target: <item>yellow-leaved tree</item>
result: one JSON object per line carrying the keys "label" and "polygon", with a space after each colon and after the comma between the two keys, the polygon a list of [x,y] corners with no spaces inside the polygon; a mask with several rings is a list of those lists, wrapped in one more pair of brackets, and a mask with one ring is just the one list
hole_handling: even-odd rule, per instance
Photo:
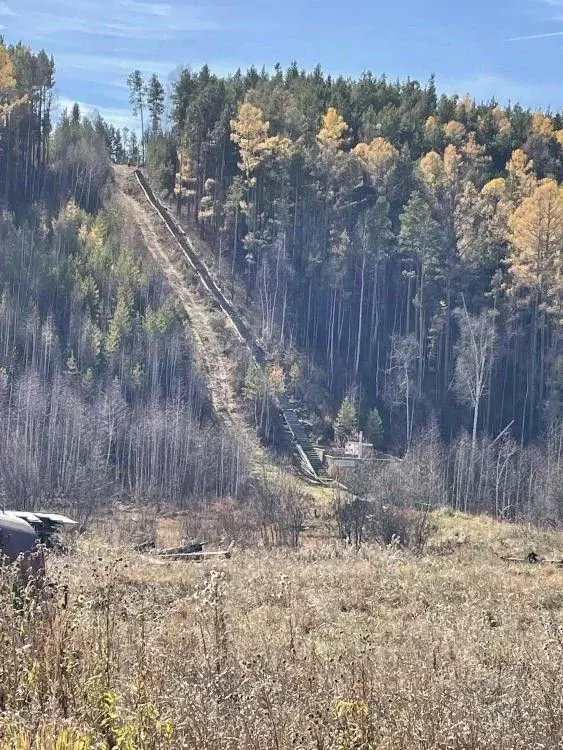
{"label": "yellow-leaved tree", "polygon": [[179,170],[175,176],[175,182],[174,191],[177,201],[177,211],[180,216],[184,201],[188,206],[188,217],[191,212],[192,205],[197,194],[196,188],[197,182],[197,178],[193,175],[195,174],[189,150],[184,142],[177,152],[177,161],[179,166]]}
{"label": "yellow-leaved tree", "polygon": [[461,120],[463,119],[467,121],[467,119],[471,117],[475,109],[475,102],[473,98],[469,93],[466,93],[457,103],[455,111],[456,117]]}
{"label": "yellow-leaved tree", "polygon": [[385,181],[395,169],[399,155],[398,150],[389,142],[385,138],[379,137],[375,137],[369,144],[361,142],[356,145],[352,152],[360,159],[365,169],[373,175],[378,181]]}
{"label": "yellow-leaved tree", "polygon": [[419,172],[422,179],[425,184],[431,186],[435,186],[440,181],[444,171],[444,167],[442,157],[435,151],[430,151],[424,156],[422,158],[419,163]]}
{"label": "yellow-leaved tree", "polygon": [[239,106],[237,119],[231,120],[231,140],[238,145],[241,162],[237,165],[243,171],[250,187],[253,181],[252,175],[264,161],[268,157],[281,158],[289,158],[293,152],[293,143],[289,138],[280,135],[268,136],[269,122],[264,120],[262,110],[258,107],[248,102],[244,102]]}
{"label": "yellow-leaved tree", "polygon": [[16,99],[16,81],[13,72],[13,65],[8,51],[4,45],[0,42],[0,121],[5,123],[6,119],[10,112],[27,101],[26,95]]}
{"label": "yellow-leaved tree", "polygon": [[551,118],[539,112],[533,114],[530,125],[530,129],[533,134],[542,138],[549,139],[554,136],[554,127]]}
{"label": "yellow-leaved tree", "polygon": [[262,110],[249,102],[245,102],[239,105],[237,118],[231,121],[231,140],[238,145],[240,157],[239,167],[244,173],[246,178],[250,183],[252,173],[259,167],[265,157],[261,147],[268,137],[269,122],[264,121]]}
{"label": "yellow-leaved tree", "polygon": [[450,120],[444,127],[444,134],[447,141],[452,144],[461,145],[466,135],[466,128],[462,123],[455,120]]}
{"label": "yellow-leaved tree", "polygon": [[[474,136],[471,132],[461,148],[448,143],[442,156],[434,151],[427,153],[419,162],[418,175],[422,184],[424,195],[432,211],[432,215],[439,227],[443,250],[441,261],[442,271],[445,282],[445,298],[440,301],[444,314],[444,355],[443,386],[447,390],[452,376],[452,301],[454,272],[462,262],[479,263],[485,251],[479,246],[485,237],[485,223],[487,219],[487,207],[471,181],[472,174],[486,158],[482,147],[475,142]],[[491,245],[487,237],[487,249]]]}
{"label": "yellow-leaved tree", "polygon": [[[531,316],[531,329],[526,378],[527,382],[525,410],[529,431],[533,430],[540,410],[545,403],[545,391],[561,379],[557,369],[561,362],[560,348],[561,330],[563,323],[563,188],[553,180],[547,179],[538,183],[529,197],[525,198],[510,217],[508,222],[511,251],[507,259],[510,272],[510,280],[508,291]],[[551,370],[553,375],[546,379],[546,373]]]}
{"label": "yellow-leaved tree", "polygon": [[498,177],[499,178],[494,178],[485,184],[482,189],[481,192],[484,196],[494,198],[498,200],[503,198],[506,187],[506,182],[504,178]]}
{"label": "yellow-leaved tree", "polygon": [[504,110],[497,106],[495,106],[491,111],[492,116],[497,125],[498,129],[500,135],[508,135],[512,132],[512,127],[509,119]]}
{"label": "yellow-leaved tree", "polygon": [[511,251],[508,260],[512,282],[510,290],[517,295],[525,304],[536,305],[541,310],[561,317],[563,257],[563,187],[558,185],[554,180],[548,179],[538,183],[531,195],[522,202],[510,217],[508,222]]}
{"label": "yellow-leaved tree", "polygon": [[343,117],[339,114],[335,108],[329,107],[322,119],[322,125],[317,137],[318,142],[324,147],[336,151],[342,148],[346,141],[346,134],[349,128]]}
{"label": "yellow-leaved tree", "polygon": [[2,44],[0,44],[0,93],[5,97],[5,93],[10,91],[15,87],[16,83],[13,73],[13,66],[6,47]]}
{"label": "yellow-leaved tree", "polygon": [[516,203],[531,195],[537,183],[535,175],[533,171],[533,161],[531,161],[522,149],[517,149],[513,151],[510,159],[506,165],[508,175],[506,182],[507,195],[510,200]]}
{"label": "yellow-leaved tree", "polygon": [[[236,246],[238,234],[238,216],[240,210],[247,215],[249,230],[243,240],[249,276],[251,267],[259,268],[256,264],[265,242],[258,229],[256,211],[258,185],[256,172],[267,159],[285,160],[290,158],[293,152],[293,144],[289,138],[280,135],[268,136],[269,122],[264,120],[261,108],[249,102],[244,102],[239,105],[237,118],[231,121],[231,140],[238,145],[240,158],[238,165],[245,176],[239,188],[234,182],[234,189],[231,193],[231,205],[234,209],[235,216],[233,262],[233,277],[236,254]],[[203,219],[211,213],[212,195],[203,197],[201,207],[205,212],[200,214]],[[241,187],[244,195],[239,195]]]}

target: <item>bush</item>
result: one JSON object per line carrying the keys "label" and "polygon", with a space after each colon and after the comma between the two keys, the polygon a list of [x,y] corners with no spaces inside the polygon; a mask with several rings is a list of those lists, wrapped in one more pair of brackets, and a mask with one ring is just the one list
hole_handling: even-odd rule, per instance
{"label": "bush", "polygon": [[281,474],[272,479],[266,476],[254,482],[250,489],[249,502],[253,515],[260,530],[262,540],[265,546],[283,546],[298,547],[305,520],[309,513],[311,504],[311,498],[299,489],[295,482]]}
{"label": "bush", "polygon": [[333,510],[340,538],[357,549],[366,541],[375,541],[383,545],[397,545],[419,552],[423,550],[432,530],[428,517],[428,511],[402,507],[394,504],[385,504],[378,500],[370,501],[359,498],[347,502],[337,498],[334,503]]}

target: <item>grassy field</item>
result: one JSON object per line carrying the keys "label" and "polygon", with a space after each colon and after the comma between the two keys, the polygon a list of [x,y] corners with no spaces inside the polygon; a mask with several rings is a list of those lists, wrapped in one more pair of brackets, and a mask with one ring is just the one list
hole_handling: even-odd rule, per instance
{"label": "grassy field", "polygon": [[[229,561],[161,563],[129,550],[123,530],[110,523],[80,540],[76,555],[49,560],[50,598],[19,614],[12,607],[9,574],[3,571],[0,608],[0,748],[80,749],[93,748],[196,748],[200,750],[313,750],[527,748],[560,748],[563,743],[563,570],[555,565],[508,562],[499,557],[524,557],[531,549],[555,560],[563,554],[562,536],[441,511],[433,514],[434,532],[423,556],[391,548],[364,547],[357,553],[336,542],[308,541],[297,551],[238,550]],[[173,520],[160,523],[161,539],[168,544],[179,533]],[[119,547],[101,541],[109,534]]]}

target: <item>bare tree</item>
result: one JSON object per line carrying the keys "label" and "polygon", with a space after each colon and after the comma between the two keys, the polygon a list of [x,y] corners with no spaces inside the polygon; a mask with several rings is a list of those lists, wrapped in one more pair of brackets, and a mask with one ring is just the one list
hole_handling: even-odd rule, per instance
{"label": "bare tree", "polygon": [[460,400],[471,406],[473,413],[471,440],[471,451],[469,469],[471,473],[468,479],[465,505],[467,505],[467,494],[472,486],[472,476],[474,471],[480,403],[486,392],[489,382],[489,375],[492,368],[496,337],[494,319],[493,314],[489,311],[484,311],[474,317],[469,314],[464,300],[463,308],[455,311],[460,330],[459,340],[456,349],[457,356],[454,374],[453,387]]}

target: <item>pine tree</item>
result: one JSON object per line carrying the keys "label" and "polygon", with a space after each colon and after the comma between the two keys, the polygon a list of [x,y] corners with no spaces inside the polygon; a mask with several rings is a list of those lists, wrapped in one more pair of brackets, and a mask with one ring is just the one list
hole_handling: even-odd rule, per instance
{"label": "pine tree", "polygon": [[157,76],[153,74],[150,79],[147,88],[146,101],[147,99],[147,108],[149,112],[151,120],[151,135],[154,136],[158,133],[161,127],[161,119],[164,112],[164,88]]}
{"label": "pine tree", "polygon": [[127,82],[130,92],[130,102],[133,106],[133,116],[140,115],[141,129],[141,150],[143,164],[145,159],[145,139],[144,116],[144,109],[146,102],[147,90],[140,70],[135,70],[128,77]]}
{"label": "pine tree", "polygon": [[347,396],[343,400],[333,425],[335,436],[338,442],[342,444],[355,433],[357,426],[357,414],[355,405],[351,397]]}
{"label": "pine tree", "polygon": [[365,427],[365,435],[375,448],[381,448],[385,439],[385,433],[383,424],[378,410],[375,406],[368,414],[368,415]]}

